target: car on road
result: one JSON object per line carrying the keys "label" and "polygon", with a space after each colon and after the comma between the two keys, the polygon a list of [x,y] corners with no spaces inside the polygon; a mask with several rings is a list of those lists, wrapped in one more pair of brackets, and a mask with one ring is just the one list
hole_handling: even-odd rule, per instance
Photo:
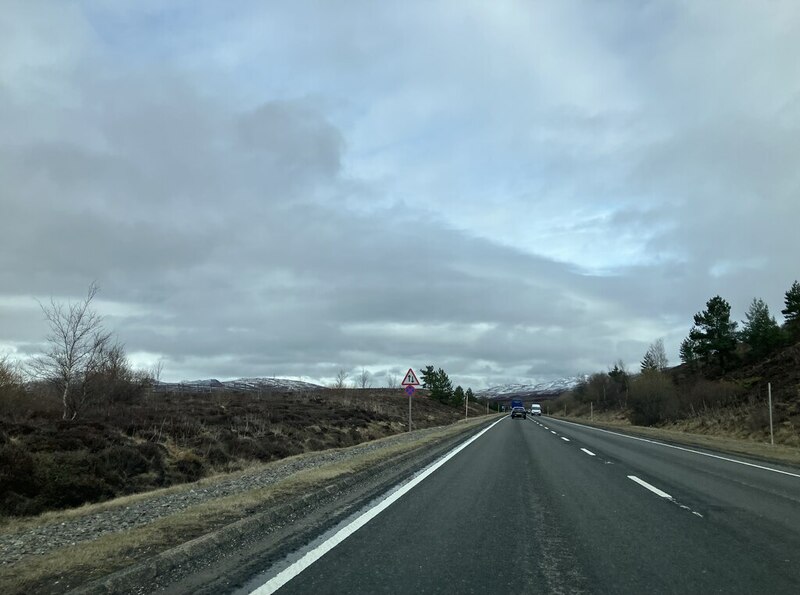
{"label": "car on road", "polygon": [[512,407],[511,413],[511,417],[512,419],[516,417],[521,417],[525,420],[527,413],[525,408],[520,406],[514,406],[516,407]]}
{"label": "car on road", "polygon": [[532,404],[531,407],[530,414],[533,415],[537,415],[541,416],[542,414],[541,404]]}

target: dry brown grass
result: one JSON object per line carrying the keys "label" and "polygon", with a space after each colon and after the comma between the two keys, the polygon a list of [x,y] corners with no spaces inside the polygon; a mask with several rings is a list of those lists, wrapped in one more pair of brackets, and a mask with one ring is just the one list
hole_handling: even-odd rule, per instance
{"label": "dry brown grass", "polygon": [[[345,475],[369,468],[389,459],[455,435],[487,421],[485,417],[422,432],[418,439],[356,455],[344,461],[298,472],[274,485],[208,501],[136,529],[104,536],[98,539],[55,550],[42,556],[25,558],[14,564],[0,566],[0,592],[7,593],[62,591],[66,589],[65,580],[72,582],[71,586],[103,576],[236,521],[248,515],[297,498]],[[88,505],[73,510],[47,513],[32,519],[10,521],[3,528],[3,533],[13,533],[62,522],[92,513],[120,508],[159,495],[182,492],[280,463],[271,463],[235,473],[203,479],[193,484],[177,486],[149,493],[130,496],[99,504]],[[380,444],[392,438],[388,437],[374,442]],[[298,455],[294,460],[310,455]]]}

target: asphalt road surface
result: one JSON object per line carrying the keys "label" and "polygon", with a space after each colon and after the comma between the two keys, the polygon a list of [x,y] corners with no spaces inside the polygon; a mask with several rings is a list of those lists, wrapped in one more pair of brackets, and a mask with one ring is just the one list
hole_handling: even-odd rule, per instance
{"label": "asphalt road surface", "polygon": [[261,595],[293,575],[277,592],[281,594],[321,593],[683,593],[800,593],[800,471],[796,469],[692,448],[668,446],[542,417],[524,419],[502,419],[401,496],[298,574],[299,563],[289,566],[277,579],[271,570],[248,586],[247,592],[274,578],[257,592]]}

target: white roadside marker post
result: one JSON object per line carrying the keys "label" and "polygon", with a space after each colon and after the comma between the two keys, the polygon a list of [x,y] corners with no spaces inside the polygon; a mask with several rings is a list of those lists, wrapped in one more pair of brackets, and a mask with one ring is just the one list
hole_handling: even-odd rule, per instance
{"label": "white roadside marker post", "polygon": [[773,420],[772,408],[771,389],[771,383],[768,383],[768,395],[769,417],[770,431],[771,445],[774,446]]}

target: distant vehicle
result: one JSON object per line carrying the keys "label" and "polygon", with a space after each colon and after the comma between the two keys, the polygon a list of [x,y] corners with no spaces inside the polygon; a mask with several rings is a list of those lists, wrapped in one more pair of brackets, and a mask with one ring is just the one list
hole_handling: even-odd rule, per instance
{"label": "distant vehicle", "polygon": [[537,415],[541,416],[542,414],[541,404],[533,404],[531,405],[531,409],[530,411],[531,415]]}
{"label": "distant vehicle", "polygon": [[511,404],[511,408],[520,407],[524,408],[524,406],[523,402],[519,399],[512,399]]}
{"label": "distant vehicle", "polygon": [[525,420],[527,413],[525,408],[521,406],[514,406],[516,407],[512,407],[511,413],[511,417],[512,419],[516,417],[521,417]]}

